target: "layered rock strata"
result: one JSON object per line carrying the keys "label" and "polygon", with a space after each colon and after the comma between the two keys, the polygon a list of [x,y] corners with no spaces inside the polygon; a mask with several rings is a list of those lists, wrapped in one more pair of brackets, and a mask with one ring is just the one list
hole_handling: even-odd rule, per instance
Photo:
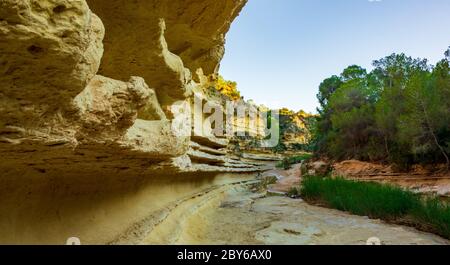
{"label": "layered rock strata", "polygon": [[178,101],[189,101],[200,84],[200,75],[216,75],[224,51],[225,35],[233,21],[245,4],[247,0],[181,0],[167,1],[145,0],[127,1],[119,0],[4,0],[0,2],[0,133],[0,204],[0,243],[64,243],[68,237],[79,237],[83,243],[110,243],[132,226],[145,220],[151,222],[153,216],[175,201],[215,185],[242,181],[250,176],[232,177],[228,173],[256,172],[264,168],[264,163],[229,156],[228,139],[197,135],[193,137],[182,128],[174,126],[175,114],[171,106]]}

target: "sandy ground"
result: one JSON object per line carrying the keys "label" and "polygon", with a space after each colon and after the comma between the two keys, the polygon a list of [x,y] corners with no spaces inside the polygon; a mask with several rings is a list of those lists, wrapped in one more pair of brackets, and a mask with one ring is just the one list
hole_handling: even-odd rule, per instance
{"label": "sandy ground", "polygon": [[387,224],[379,220],[371,220],[364,217],[354,216],[338,211],[312,206],[302,201],[279,196],[267,197],[263,194],[253,193],[249,191],[247,184],[236,184],[224,186],[186,201],[148,235],[142,244],[296,244],[300,245],[305,244],[313,245],[318,244],[365,244],[369,238],[378,237],[385,244],[409,244],[413,245],[432,244],[448,244],[448,241],[431,234],[420,232],[412,228]]}
{"label": "sandy ground", "polygon": [[335,245],[366,245],[369,238],[379,238],[382,244],[419,245],[449,244],[450,242],[436,235],[425,233],[409,227],[388,224],[380,220],[373,220],[366,217],[356,216],[336,210],[323,208],[310,205],[299,199],[293,199],[283,196],[268,196],[267,194],[285,193],[293,186],[298,186],[301,180],[300,165],[295,165],[289,170],[274,169],[266,172],[262,176],[274,176],[278,177],[278,183],[268,186],[268,192],[256,192],[254,186],[258,181],[254,179],[219,185],[179,201],[171,208],[167,210],[162,218],[148,229],[149,233],[144,236],[140,244],[198,244],[202,245],[219,244],[240,244],[245,245],[274,244],[281,245],[285,244],[304,245],[328,244]]}
{"label": "sandy ground", "polygon": [[274,184],[269,186],[268,189],[269,192],[274,193],[284,194],[288,192],[292,187],[299,187],[301,182],[301,164],[297,164],[292,166],[292,168],[288,170],[274,169],[266,172],[261,176],[266,177],[275,176],[279,180]]}

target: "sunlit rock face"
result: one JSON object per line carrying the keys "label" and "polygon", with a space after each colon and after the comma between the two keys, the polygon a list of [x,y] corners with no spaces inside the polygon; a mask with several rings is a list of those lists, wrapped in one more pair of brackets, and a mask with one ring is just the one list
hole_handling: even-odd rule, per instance
{"label": "sunlit rock face", "polygon": [[[2,0],[0,4],[0,149],[0,204],[0,243],[64,243],[67,237],[78,236],[85,243],[110,243],[127,229],[166,205],[217,183],[215,179],[219,172],[256,172],[260,167],[230,158],[227,151],[227,140],[207,137],[191,137],[173,126],[174,117],[170,107],[176,101],[187,100],[198,86],[196,72],[215,75],[224,52],[225,35],[234,19],[245,4],[246,0],[133,0]],[[221,183],[233,180],[226,177]]]}
{"label": "sunlit rock face", "polygon": [[169,104],[175,100],[181,99],[189,94],[189,84],[200,67],[205,75],[217,73],[219,63],[224,54],[225,35],[228,30],[233,19],[237,16],[247,0],[224,0],[220,1],[190,0],[165,1],[149,0],[128,1],[125,6],[123,0],[89,0],[89,4],[95,13],[99,15],[106,27],[105,46],[105,54],[103,58],[100,73],[106,76],[126,81],[130,75],[142,76],[150,84],[154,86],[162,104]]}
{"label": "sunlit rock face", "polygon": [[21,125],[42,122],[42,117],[61,109],[71,109],[73,98],[82,91],[97,72],[103,52],[103,46],[102,41],[104,34],[103,24],[97,16],[91,12],[85,1],[53,0],[42,1],[24,0],[19,1],[11,0],[0,1],[0,62],[1,112],[0,116],[2,125]]}
{"label": "sunlit rock face", "polygon": [[307,127],[308,119],[314,116],[310,114],[300,111],[296,113],[291,111],[282,110],[280,116],[280,123],[283,128],[282,133],[282,140],[288,149],[295,149],[295,145],[303,145],[307,144],[311,136],[309,131]]}
{"label": "sunlit rock face", "polygon": [[[190,135],[167,132],[174,117],[170,107],[176,101],[187,100],[198,85],[193,79],[192,73],[198,71],[209,75],[215,74],[224,50],[225,34],[246,1],[241,0],[213,1],[208,0],[194,1],[183,0],[173,1],[109,1],[28,0],[24,1],[7,0],[0,2],[0,51],[1,119],[0,128],[2,148],[6,150],[12,145],[16,146],[33,144],[56,145],[74,150],[82,145],[98,144],[123,145],[133,151],[141,150],[150,137],[160,142],[152,148],[152,158],[156,152],[163,157],[177,157],[188,152]],[[180,144],[177,148],[171,148],[173,142]],[[135,133],[131,141],[126,138]]]}

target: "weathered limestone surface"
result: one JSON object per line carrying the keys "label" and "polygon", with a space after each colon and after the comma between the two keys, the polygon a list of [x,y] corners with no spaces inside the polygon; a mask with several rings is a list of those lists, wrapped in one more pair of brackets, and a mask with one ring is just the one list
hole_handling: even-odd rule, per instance
{"label": "weathered limestone surface", "polygon": [[71,109],[73,98],[82,91],[97,72],[103,52],[102,40],[104,35],[104,27],[99,18],[91,12],[85,1],[53,0],[42,1],[24,0],[1,0],[0,5],[0,56],[1,122],[8,125],[27,124],[33,124],[40,123],[42,116],[54,113],[56,109]]}
{"label": "weathered limestone surface", "polygon": [[123,0],[88,0],[89,4],[95,13],[99,15],[106,27],[105,46],[105,54],[103,58],[100,73],[116,79],[127,80],[130,75],[143,76],[148,83],[155,87],[162,104],[169,104],[175,100],[183,99],[183,95],[190,94],[187,86],[191,81],[191,77],[200,67],[205,75],[215,74],[224,53],[225,34],[228,30],[233,19],[238,15],[247,0],[224,0],[220,1],[188,0],[167,1],[147,0],[127,1],[126,6]]}
{"label": "weathered limestone surface", "polygon": [[0,157],[0,205],[0,243],[64,243],[68,237],[77,236],[85,243],[111,243],[133,225],[149,218],[173,202],[214,185],[243,180],[224,177],[219,172],[254,172],[260,170],[258,166],[227,158],[226,139],[198,137],[194,139],[173,125],[172,103],[188,99],[198,85],[196,72],[215,75],[224,52],[225,34],[247,0],[134,0],[0,0]]}

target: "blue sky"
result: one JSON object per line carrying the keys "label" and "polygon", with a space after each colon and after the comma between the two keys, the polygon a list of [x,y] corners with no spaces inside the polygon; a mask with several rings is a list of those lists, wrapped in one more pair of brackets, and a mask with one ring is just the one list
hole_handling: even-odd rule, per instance
{"label": "blue sky", "polygon": [[226,53],[221,65],[220,73],[226,78],[238,82],[239,89],[244,97],[273,108],[287,107],[296,111],[302,109],[313,113],[318,105],[316,98],[318,86],[322,80],[334,74],[340,74],[345,67],[354,64],[360,65],[370,70],[372,61],[381,58],[394,52],[398,53],[403,52],[414,57],[428,58],[432,64],[443,58],[443,53],[450,44],[450,0],[288,0],[250,0],[232,26],[227,36]]}

